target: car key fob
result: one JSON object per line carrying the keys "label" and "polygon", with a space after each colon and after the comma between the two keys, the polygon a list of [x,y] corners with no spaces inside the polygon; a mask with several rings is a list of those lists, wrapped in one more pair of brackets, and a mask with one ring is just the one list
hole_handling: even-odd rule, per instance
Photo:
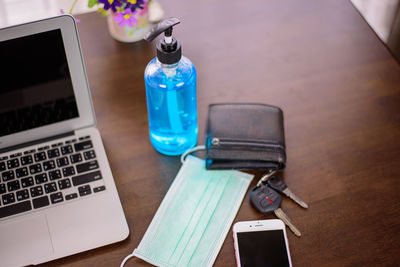
{"label": "car key fob", "polygon": [[280,207],[282,200],[281,196],[276,191],[269,187],[265,184],[261,184],[261,185],[257,187],[257,186],[252,189],[250,193],[250,198],[251,202],[256,209],[260,212],[264,214],[271,213],[273,212]]}
{"label": "car key fob", "polygon": [[276,176],[272,176],[267,180],[267,184],[272,188],[279,192],[283,193],[286,188],[287,190],[287,186],[282,179]]}

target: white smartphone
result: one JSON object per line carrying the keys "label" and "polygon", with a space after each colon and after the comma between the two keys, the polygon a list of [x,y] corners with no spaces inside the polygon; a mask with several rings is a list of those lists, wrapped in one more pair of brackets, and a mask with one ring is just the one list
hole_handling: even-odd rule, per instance
{"label": "white smartphone", "polygon": [[249,221],[237,222],[233,227],[233,233],[236,259],[238,267],[267,267],[271,266],[276,267],[292,266],[286,232],[285,225],[281,220],[275,219],[269,220]]}

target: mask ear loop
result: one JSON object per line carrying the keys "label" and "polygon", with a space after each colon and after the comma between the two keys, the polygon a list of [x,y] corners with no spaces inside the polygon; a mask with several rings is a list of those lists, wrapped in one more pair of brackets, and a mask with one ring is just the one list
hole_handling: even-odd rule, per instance
{"label": "mask ear loop", "polygon": [[205,150],[205,145],[200,145],[198,146],[197,146],[191,149],[186,150],[183,154],[182,154],[180,159],[182,164],[184,164],[185,160],[186,157],[191,153],[202,150]]}
{"label": "mask ear loop", "polygon": [[[188,150],[187,150],[182,154],[180,159],[182,164],[184,164],[186,157],[190,154],[197,151],[204,150],[205,150],[205,146],[204,145],[200,145]],[[124,258],[120,266],[120,267],[124,267],[125,263],[131,258],[135,256],[132,254],[134,253],[130,254]]]}
{"label": "mask ear loop", "polygon": [[132,254],[134,253],[130,254],[129,255],[125,257],[120,266],[120,267],[124,267],[125,263],[131,258],[135,256]]}

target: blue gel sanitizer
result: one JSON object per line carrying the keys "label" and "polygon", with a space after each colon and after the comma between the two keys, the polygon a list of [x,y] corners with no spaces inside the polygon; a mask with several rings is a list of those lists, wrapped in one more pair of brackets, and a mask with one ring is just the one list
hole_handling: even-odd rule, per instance
{"label": "blue gel sanitizer", "polygon": [[156,150],[163,154],[170,155],[180,155],[197,143],[198,128],[197,121],[197,108],[196,85],[197,77],[196,70],[192,62],[188,58],[181,56],[181,44],[172,35],[172,27],[179,23],[179,19],[171,18],[161,22],[143,38],[149,42],[164,31],[165,36],[157,45],[157,56],[147,65],[144,76],[145,80],[149,125],[149,131],[151,143]]}

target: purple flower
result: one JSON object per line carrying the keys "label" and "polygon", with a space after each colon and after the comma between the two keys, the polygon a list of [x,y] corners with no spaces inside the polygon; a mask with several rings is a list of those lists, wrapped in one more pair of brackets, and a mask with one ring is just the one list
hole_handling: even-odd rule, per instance
{"label": "purple flower", "polygon": [[123,0],[121,1],[126,2],[127,5],[126,6],[127,9],[131,9],[133,11],[137,9],[143,9],[144,4],[147,3],[148,0]]}
{"label": "purple flower", "polygon": [[98,2],[104,4],[103,10],[107,10],[111,8],[112,11],[115,12],[117,11],[117,7],[121,6],[121,2],[118,0],[98,0]]}
{"label": "purple flower", "polygon": [[114,18],[119,24],[122,27],[128,24],[131,28],[132,27],[139,21],[134,16],[137,12],[136,10],[132,12],[130,9],[126,9],[125,12],[118,12]]}

